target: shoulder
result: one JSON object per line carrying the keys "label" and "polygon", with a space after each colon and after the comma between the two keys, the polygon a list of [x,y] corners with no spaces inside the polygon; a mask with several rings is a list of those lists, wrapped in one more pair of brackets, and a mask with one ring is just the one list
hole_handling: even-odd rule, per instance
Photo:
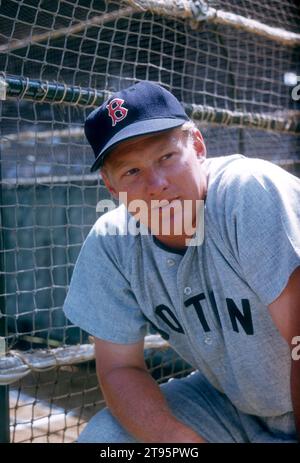
{"label": "shoulder", "polygon": [[214,162],[209,177],[208,193],[205,206],[206,224],[210,233],[221,237],[223,243],[227,243],[230,248],[238,249],[242,239],[248,246],[251,240],[262,239],[263,235],[277,240],[285,234],[290,237],[297,236],[300,220],[300,180],[276,165],[260,159],[246,158],[242,156],[229,156]]}
{"label": "shoulder", "polygon": [[92,229],[92,233],[98,236],[115,236],[119,235],[122,236],[126,234],[126,230],[128,221],[129,220],[128,213],[124,205],[119,206],[114,208],[103,214],[95,223]]}
{"label": "shoulder", "polygon": [[98,256],[103,259],[108,259],[121,266],[125,266],[128,261],[128,257],[132,255],[137,242],[136,236],[133,235],[128,232],[128,224],[131,218],[124,205],[120,205],[120,206],[102,215],[95,223],[88,235],[82,248],[87,247]]}
{"label": "shoulder", "polygon": [[291,195],[299,200],[300,190],[300,180],[275,164],[265,160],[253,158],[249,158],[239,155],[235,155],[219,158],[213,158],[208,165],[208,198],[214,206],[220,206],[220,203],[231,205],[234,203],[241,205],[243,198],[247,204],[253,201],[261,202],[269,197],[271,201],[275,203],[277,198],[286,199]]}

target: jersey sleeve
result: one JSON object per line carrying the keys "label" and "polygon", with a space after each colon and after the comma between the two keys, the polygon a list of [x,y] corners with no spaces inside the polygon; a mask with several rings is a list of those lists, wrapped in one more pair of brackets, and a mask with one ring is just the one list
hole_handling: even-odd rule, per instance
{"label": "jersey sleeve", "polygon": [[291,274],[300,264],[300,180],[277,166],[265,161],[259,161],[259,168],[251,169],[251,164],[248,172],[241,173],[240,178],[233,181],[227,191],[225,215],[227,237],[240,266],[244,279],[265,305],[272,303],[281,293],[287,284]]}
{"label": "jersey sleeve", "polygon": [[130,284],[125,277],[120,264],[111,243],[115,237],[99,235],[94,227],[90,233],[84,243],[77,260],[73,273],[68,293],[64,305],[64,312],[71,322],[98,338],[121,344],[129,344],[142,340],[146,332],[146,321],[130,288]]}

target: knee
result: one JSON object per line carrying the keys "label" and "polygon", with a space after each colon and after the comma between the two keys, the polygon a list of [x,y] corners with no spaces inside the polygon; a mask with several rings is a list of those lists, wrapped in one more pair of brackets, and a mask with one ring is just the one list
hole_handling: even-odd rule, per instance
{"label": "knee", "polygon": [[80,435],[77,441],[79,443],[134,443],[138,442],[129,434],[113,416],[109,410],[106,408],[96,414],[88,423]]}

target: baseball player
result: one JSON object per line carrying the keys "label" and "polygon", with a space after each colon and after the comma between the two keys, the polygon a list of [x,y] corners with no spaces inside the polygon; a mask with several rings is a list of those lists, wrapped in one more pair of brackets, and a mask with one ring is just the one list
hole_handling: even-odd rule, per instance
{"label": "baseball player", "polygon": [[[83,245],[74,270],[64,309],[68,319],[94,336],[97,370],[107,407],[94,416],[79,437],[79,442],[167,442],[171,443],[234,442],[297,442],[300,435],[300,367],[298,342],[300,333],[300,180],[268,161],[246,158],[239,154],[207,159],[202,135],[185,113],[179,101],[169,92],[157,84],[144,81],[116,93],[88,116],[85,126],[85,132],[96,158],[91,171],[100,170],[104,183],[112,195],[121,200],[121,205],[102,215],[96,222]],[[189,377],[171,380],[159,387],[147,370],[142,352],[147,323],[151,324],[195,370]]]}

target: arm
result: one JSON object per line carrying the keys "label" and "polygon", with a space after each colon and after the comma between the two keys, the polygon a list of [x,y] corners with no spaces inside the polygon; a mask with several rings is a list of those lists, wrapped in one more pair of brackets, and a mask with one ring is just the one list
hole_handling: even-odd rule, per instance
{"label": "arm", "polygon": [[175,443],[204,443],[203,439],[190,428],[178,420],[172,413],[160,389],[147,370],[144,359],[144,341],[132,344],[116,344],[95,338],[95,352],[98,378],[107,404],[112,414],[116,417],[126,430],[134,436],[140,442]]}
{"label": "arm", "polygon": [[[275,301],[268,306],[275,324],[281,334],[288,343],[292,351],[293,348],[292,339],[296,336],[300,336],[300,267],[298,267],[292,274],[285,289]],[[291,362],[291,394],[297,432],[299,442],[300,440],[300,361],[292,358]]]}

